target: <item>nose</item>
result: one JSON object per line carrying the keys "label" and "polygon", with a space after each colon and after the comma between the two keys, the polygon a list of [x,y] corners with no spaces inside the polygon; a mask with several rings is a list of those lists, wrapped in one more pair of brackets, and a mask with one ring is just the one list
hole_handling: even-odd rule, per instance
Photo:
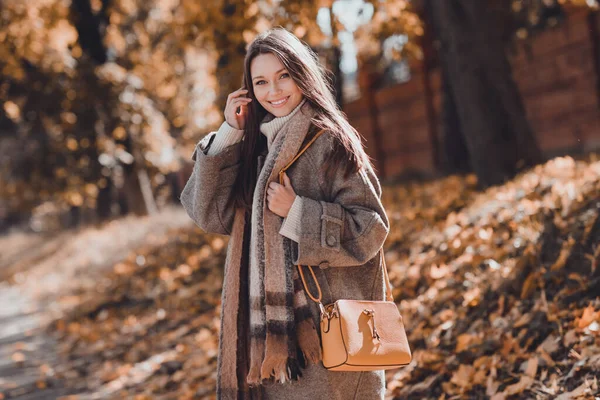
{"label": "nose", "polygon": [[281,88],[280,88],[278,83],[276,82],[272,82],[270,90],[273,95],[277,94],[281,92]]}

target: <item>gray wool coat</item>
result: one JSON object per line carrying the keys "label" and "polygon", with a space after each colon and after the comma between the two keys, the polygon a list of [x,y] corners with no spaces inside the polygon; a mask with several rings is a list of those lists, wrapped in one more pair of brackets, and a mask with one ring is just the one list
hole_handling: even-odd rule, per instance
{"label": "gray wool coat", "polygon": [[[295,192],[302,197],[302,219],[299,242],[294,245],[294,264],[317,266],[325,304],[341,299],[359,299],[384,300],[385,286],[378,253],[389,232],[389,222],[381,201],[381,187],[375,173],[369,166],[345,180],[341,169],[333,180],[327,180],[320,168],[331,156],[333,137],[324,132],[287,172]],[[241,241],[243,234],[231,231],[235,210],[225,206],[230,198],[241,158],[241,143],[235,144],[212,156],[206,154],[214,136],[214,132],[207,136],[199,143],[193,156],[195,163],[193,172],[181,195],[181,202],[189,215],[199,227],[206,231],[231,236],[228,252],[232,246],[232,241]],[[309,399],[346,400],[350,399],[371,400],[384,398],[385,388],[385,379],[383,371],[363,372],[338,372],[328,371],[320,364],[307,367],[299,381],[263,387],[263,397],[269,399],[302,400]],[[315,326],[319,326],[319,312],[316,304],[312,303]]]}

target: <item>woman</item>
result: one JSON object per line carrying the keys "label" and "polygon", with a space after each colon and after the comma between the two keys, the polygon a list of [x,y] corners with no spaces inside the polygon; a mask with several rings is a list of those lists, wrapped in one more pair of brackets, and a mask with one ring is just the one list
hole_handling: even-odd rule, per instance
{"label": "woman", "polygon": [[[385,394],[384,372],[330,372],[322,366],[318,332],[319,308],[308,299],[298,278],[297,265],[321,266],[316,269],[325,304],[342,298],[383,300],[384,284],[378,254],[389,232],[389,223],[381,201],[381,188],[357,132],[347,121],[337,106],[315,54],[292,34],[283,29],[273,29],[257,37],[249,47],[244,64],[244,88],[229,94],[225,111],[225,121],[220,128],[200,141],[194,153],[194,170],[181,195],[181,200],[190,217],[205,231],[230,235],[224,275],[217,389],[218,397],[224,399],[381,399]],[[284,176],[284,186],[278,183],[278,173],[319,130],[325,130],[295,162]]]}

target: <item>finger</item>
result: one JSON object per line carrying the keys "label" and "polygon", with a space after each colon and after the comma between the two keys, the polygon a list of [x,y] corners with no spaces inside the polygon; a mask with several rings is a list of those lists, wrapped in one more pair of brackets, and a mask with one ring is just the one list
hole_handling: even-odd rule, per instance
{"label": "finger", "polygon": [[284,173],[283,178],[285,188],[286,187],[291,187],[291,183],[290,179],[287,174],[288,173]]}
{"label": "finger", "polygon": [[231,100],[231,104],[248,103],[252,101],[252,99],[247,97],[239,97]]}
{"label": "finger", "polygon": [[248,90],[243,88],[241,88],[233,92],[228,95],[228,100],[231,99],[236,98],[248,92]]}
{"label": "finger", "polygon": [[240,88],[235,91],[230,93],[228,96],[228,98],[234,98],[239,96],[243,94],[248,92],[248,90],[244,88]]}
{"label": "finger", "polygon": [[238,110],[239,109],[243,108],[241,107],[245,107],[251,102],[247,101],[238,101],[240,102],[236,102],[232,103],[232,105],[235,111],[239,113]]}
{"label": "finger", "polygon": [[251,99],[243,98],[237,98],[230,101],[227,106],[230,110],[237,110],[240,106],[249,104],[251,101]]}

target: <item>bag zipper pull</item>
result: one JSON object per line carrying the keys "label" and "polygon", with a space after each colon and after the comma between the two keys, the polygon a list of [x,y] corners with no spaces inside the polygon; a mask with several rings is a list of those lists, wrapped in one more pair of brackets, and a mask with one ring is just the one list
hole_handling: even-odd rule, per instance
{"label": "bag zipper pull", "polygon": [[380,341],[380,337],[377,331],[375,321],[375,311],[371,309],[365,309],[364,308],[363,313],[370,317],[372,321],[372,338],[377,340]]}

